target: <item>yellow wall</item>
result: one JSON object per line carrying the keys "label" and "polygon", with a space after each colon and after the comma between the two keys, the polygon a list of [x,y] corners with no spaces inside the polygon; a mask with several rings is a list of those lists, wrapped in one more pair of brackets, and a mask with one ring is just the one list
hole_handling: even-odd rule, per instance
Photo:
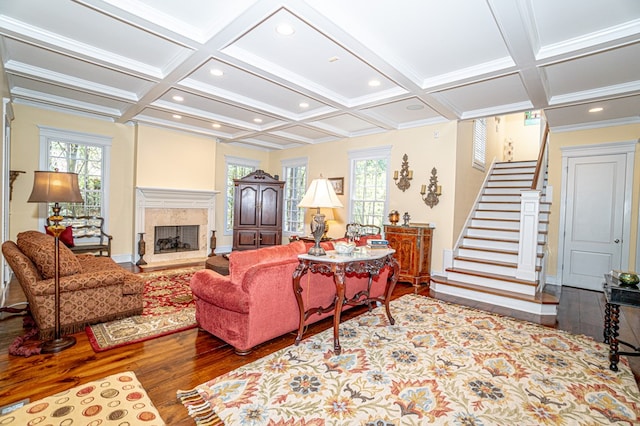
{"label": "yellow wall", "polygon": [[[454,197],[457,127],[455,121],[424,127],[394,131],[290,149],[271,152],[269,168],[274,173],[281,174],[281,161],[294,158],[307,157],[309,166],[308,179],[314,179],[321,175],[326,178],[337,177],[344,177],[345,194],[338,196],[345,209],[334,209],[336,223],[331,224],[328,234],[332,237],[340,237],[344,235],[344,227],[347,220],[350,187],[348,153],[352,150],[392,146],[390,169],[391,177],[394,170],[400,170],[404,153],[408,155],[409,169],[413,171],[413,178],[410,188],[404,192],[397,188],[392,178],[390,183],[389,210],[397,210],[402,214],[407,211],[411,217],[411,222],[422,223],[431,223],[435,225],[432,262],[435,271],[441,271],[443,249],[452,245],[452,236]],[[420,188],[422,184],[428,185],[433,167],[437,169],[438,180],[443,192],[438,205],[431,209],[423,201],[420,194]]]}
{"label": "yellow wall", "polygon": [[112,250],[114,255],[131,252],[133,233],[133,213],[134,130],[133,126],[118,124],[106,121],[35,108],[19,104],[14,104],[15,118],[11,125],[11,169],[26,171],[15,181],[12,201],[10,207],[10,238],[15,240],[18,233],[27,230],[38,228],[38,204],[27,203],[33,184],[33,172],[39,169],[39,125],[65,130],[102,135],[112,138],[110,181],[109,185],[110,207],[110,222],[107,230],[114,235]]}
{"label": "yellow wall", "polygon": [[[553,195],[550,218],[548,248],[549,252],[548,275],[560,275],[557,269],[559,237],[561,231],[559,227],[560,221],[560,211],[562,171],[562,147],[629,141],[637,141],[640,137],[640,124],[618,126],[596,129],[557,133],[551,132],[549,142],[549,161],[548,182],[553,188]],[[632,198],[631,229],[631,239],[629,257],[629,264],[631,270],[639,268],[635,265],[636,249],[636,242],[638,238],[638,210],[640,187],[640,146],[636,145]]]}
{"label": "yellow wall", "polygon": [[499,141],[503,144],[506,139],[511,139],[513,143],[513,161],[522,161],[537,160],[540,146],[541,134],[541,129],[540,125],[524,125],[524,113],[519,113],[504,116],[500,123],[504,120],[505,133],[503,138]]}
{"label": "yellow wall", "polygon": [[208,190],[214,190],[216,180],[216,142],[214,138],[141,125],[137,125],[136,130],[136,186],[173,189]]}

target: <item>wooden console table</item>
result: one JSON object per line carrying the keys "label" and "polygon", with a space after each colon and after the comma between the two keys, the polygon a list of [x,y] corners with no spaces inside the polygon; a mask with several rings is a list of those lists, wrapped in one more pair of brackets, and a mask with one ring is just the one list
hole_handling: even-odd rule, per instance
{"label": "wooden console table", "polygon": [[[609,274],[605,274],[605,282],[603,286],[606,304],[605,306],[604,327],[604,343],[610,344],[609,358],[611,371],[618,371],[617,363],[618,364],[620,355],[633,356],[640,356],[640,347],[635,347],[631,344],[618,339],[620,306],[640,307],[640,291],[636,288],[624,287],[620,286],[620,281]],[[619,343],[632,349],[634,351],[619,351]]]}
{"label": "wooden console table", "polygon": [[[334,353],[338,356],[341,352],[339,340],[339,326],[342,309],[345,304],[355,306],[367,304],[371,310],[371,302],[380,302],[384,303],[389,322],[393,325],[395,321],[390,312],[389,304],[391,296],[397,280],[399,266],[393,255],[396,251],[392,249],[384,250],[380,249],[354,253],[349,255],[340,255],[333,250],[327,252],[327,256],[314,256],[307,254],[298,255],[299,264],[293,274],[293,287],[299,308],[300,320],[298,332],[295,342],[296,346],[301,341],[306,320],[312,314],[330,312],[333,308]],[[336,296],[332,305],[325,308],[321,307],[313,307],[305,310],[300,279],[308,270],[310,273],[333,274],[336,291]],[[361,274],[368,273],[369,277],[367,290],[356,294],[349,300],[345,300],[345,277],[350,274]],[[373,277],[377,276],[383,268],[388,265],[392,268],[388,277],[383,298],[378,297],[374,298],[370,297],[370,293]]]}

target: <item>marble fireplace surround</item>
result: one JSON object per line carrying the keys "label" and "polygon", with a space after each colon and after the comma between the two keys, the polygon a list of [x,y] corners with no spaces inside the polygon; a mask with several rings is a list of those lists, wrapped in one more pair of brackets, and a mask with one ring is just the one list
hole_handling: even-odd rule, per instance
{"label": "marble fireplace surround", "polygon": [[[139,258],[138,247],[140,233],[145,233],[146,250],[144,258],[148,265],[179,263],[183,261],[197,259],[206,259],[210,251],[210,239],[212,232],[215,228],[215,197],[220,191],[186,190],[164,188],[136,187],[136,208],[134,250],[133,263],[137,262]],[[173,225],[199,225],[198,250],[155,254],[153,246],[155,226],[170,226]]]}

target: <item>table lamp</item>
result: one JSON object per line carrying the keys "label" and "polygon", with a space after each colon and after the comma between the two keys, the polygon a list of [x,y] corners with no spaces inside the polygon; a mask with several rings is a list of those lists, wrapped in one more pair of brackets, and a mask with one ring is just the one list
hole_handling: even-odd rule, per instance
{"label": "table lamp", "polygon": [[55,171],[34,171],[34,185],[28,202],[55,203],[52,209],[53,213],[49,218],[51,225],[47,227],[54,237],[54,288],[55,332],[53,340],[46,341],[41,346],[41,353],[56,353],[74,345],[76,341],[73,336],[61,336],[60,325],[60,276],[59,237],[66,227],[60,224],[63,218],[60,214],[61,207],[59,203],[63,202],[78,203],[84,202],[78,186],[78,174],[68,172],[61,172]]}
{"label": "table lamp", "polygon": [[324,249],[320,246],[320,242],[325,232],[325,215],[321,213],[321,208],[342,208],[343,206],[336,194],[330,182],[324,178],[319,178],[312,181],[298,207],[309,208],[313,208],[318,209],[311,219],[311,228],[315,243],[307,253],[315,256],[321,256],[326,254]]}

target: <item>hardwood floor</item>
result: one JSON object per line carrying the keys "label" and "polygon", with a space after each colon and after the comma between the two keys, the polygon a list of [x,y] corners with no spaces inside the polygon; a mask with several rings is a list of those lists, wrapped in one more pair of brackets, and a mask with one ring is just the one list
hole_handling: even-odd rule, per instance
{"label": "hardwood floor", "polygon": [[[0,327],[0,407],[29,397],[33,401],[74,386],[122,371],[134,371],[168,425],[194,425],[186,410],[176,398],[176,390],[186,390],[293,343],[294,335],[288,334],[259,346],[250,355],[243,357],[237,356],[229,345],[205,332],[195,329],[99,353],[93,351],[84,332],[75,334],[77,341],[75,346],[57,354],[33,356],[26,358],[8,355],[8,348],[14,339],[23,334],[21,315],[1,314]],[[602,293],[564,287],[561,292],[558,319],[555,328],[593,337],[596,341],[602,341],[602,320],[604,312],[604,299]],[[620,338],[640,347],[640,309],[622,308],[620,320]],[[17,282],[11,282],[9,292],[9,304],[22,300],[22,293]],[[321,331],[332,326],[330,317],[311,326],[305,336]],[[398,283],[394,292],[394,297],[413,292],[412,287],[405,283]],[[465,301],[467,305],[508,315],[513,313],[508,310],[483,306],[478,303]],[[630,357],[630,362],[637,381],[640,376],[640,358]],[[344,313],[343,318],[348,319],[362,312],[366,308],[356,308]],[[423,286],[422,293],[429,293]]]}

